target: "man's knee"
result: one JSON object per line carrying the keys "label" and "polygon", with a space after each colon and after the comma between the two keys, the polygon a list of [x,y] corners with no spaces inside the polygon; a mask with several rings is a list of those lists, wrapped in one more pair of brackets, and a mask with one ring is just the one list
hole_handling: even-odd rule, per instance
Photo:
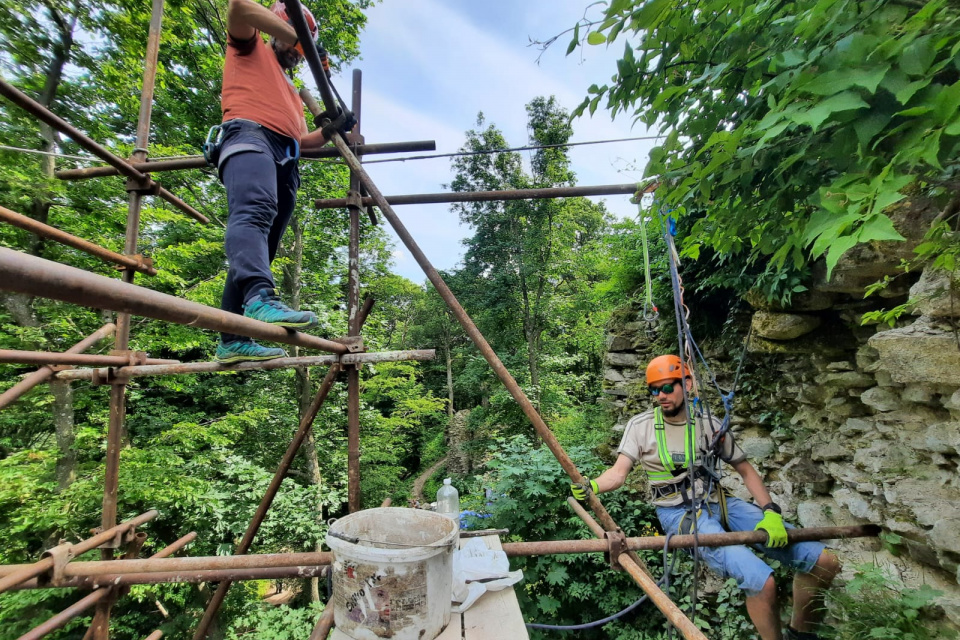
{"label": "man's knee", "polygon": [[777,591],[774,576],[771,574],[766,580],[760,590],[752,594],[748,593],[747,598],[754,598],[765,601],[771,601],[776,599]]}
{"label": "man's knee", "polygon": [[838,575],[841,569],[841,564],[837,556],[828,550],[824,550],[820,555],[812,571],[821,581],[829,583]]}

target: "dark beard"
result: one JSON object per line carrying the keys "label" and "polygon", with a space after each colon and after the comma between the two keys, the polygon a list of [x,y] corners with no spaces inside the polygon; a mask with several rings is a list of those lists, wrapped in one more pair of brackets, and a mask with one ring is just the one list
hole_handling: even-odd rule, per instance
{"label": "dark beard", "polygon": [[680,413],[685,411],[685,403],[681,403],[675,410],[671,411],[664,410],[661,406],[661,410],[664,417],[671,418],[678,416]]}
{"label": "dark beard", "polygon": [[295,68],[300,62],[300,55],[296,50],[290,49],[283,52],[279,51],[274,41],[272,45],[273,50],[280,66],[285,70],[290,70]]}

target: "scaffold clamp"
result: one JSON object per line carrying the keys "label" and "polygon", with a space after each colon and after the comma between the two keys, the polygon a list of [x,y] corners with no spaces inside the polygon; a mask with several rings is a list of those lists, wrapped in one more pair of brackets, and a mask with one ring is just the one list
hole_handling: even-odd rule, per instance
{"label": "scaffold clamp", "polygon": [[618,529],[617,530],[604,532],[604,537],[608,543],[608,549],[605,553],[605,558],[609,563],[612,570],[619,571],[623,571],[623,567],[619,564],[619,556],[627,550],[625,535],[622,530]]}
{"label": "scaffold clamp", "polygon": [[38,585],[44,586],[47,585],[57,586],[63,583],[65,570],[66,565],[74,558],[74,552],[72,543],[63,543],[42,553],[41,558],[51,558],[54,562],[53,566],[49,571],[42,574],[37,577]]}

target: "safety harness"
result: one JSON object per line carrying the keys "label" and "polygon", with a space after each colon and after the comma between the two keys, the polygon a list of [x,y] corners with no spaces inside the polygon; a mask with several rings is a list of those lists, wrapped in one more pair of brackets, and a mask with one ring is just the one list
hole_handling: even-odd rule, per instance
{"label": "safety harness", "polygon": [[[692,525],[692,515],[695,510],[699,518],[704,504],[710,510],[709,496],[716,491],[722,526],[727,527],[726,493],[716,482],[716,475],[709,467],[715,465],[705,465],[714,454],[718,455],[719,451],[708,453],[706,461],[697,461],[696,433],[695,420],[688,421],[684,433],[684,457],[682,465],[678,466],[668,448],[663,413],[658,406],[654,411],[654,428],[658,455],[664,470],[646,470],[655,499],[666,499],[679,495],[688,510],[680,524],[679,533],[688,533]],[[706,490],[700,500],[696,498],[695,485],[698,480],[705,482]],[[652,483],[667,481],[687,471],[687,476],[669,485],[656,485]]]}

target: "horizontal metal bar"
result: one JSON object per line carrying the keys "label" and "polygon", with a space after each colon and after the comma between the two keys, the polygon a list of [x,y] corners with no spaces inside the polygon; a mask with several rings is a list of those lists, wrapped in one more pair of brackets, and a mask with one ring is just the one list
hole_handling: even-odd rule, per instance
{"label": "horizontal metal bar", "polygon": [[[20,398],[23,394],[52,377],[55,371],[47,365],[38,370],[25,376],[21,381],[0,395],[0,408],[5,407]],[[116,329],[116,324],[108,323],[67,350],[65,353],[82,353],[103,339],[113,334]]]}
{"label": "horizontal metal bar", "polygon": [[41,222],[0,206],[0,220],[27,231],[45,239],[52,240],[79,250],[99,258],[105,261],[126,267],[148,275],[156,275],[156,269],[139,258],[120,254]]}
{"label": "horizontal metal bar", "polygon": [[[217,556],[150,559],[107,560],[84,562],[72,562],[64,568],[64,577],[101,576],[111,574],[124,575],[132,573],[183,572],[241,569],[251,569],[327,565],[333,561],[332,553],[324,552],[307,552],[303,553],[293,553]],[[5,580],[11,575],[16,575],[20,570],[36,565],[0,565],[0,576]]]}
{"label": "horizontal metal bar", "polygon": [[[91,354],[29,351],[0,349],[0,364],[64,365],[111,366],[122,366],[127,365],[131,362],[131,358],[120,355],[103,355]],[[169,366],[179,364],[180,360],[146,358],[143,362],[147,365],[165,365]]]}
{"label": "horizontal metal bar", "polygon": [[143,316],[189,326],[251,337],[257,339],[296,345],[305,348],[344,354],[349,349],[341,343],[286,329],[131,284],[112,279],[6,248],[0,248],[0,290],[13,291],[72,303],[84,306]]}
{"label": "horizontal metal bar", "polygon": [[[333,355],[280,358],[259,362],[245,362],[234,364],[225,364],[214,362],[186,363],[171,365],[124,366],[111,371],[103,370],[97,372],[101,379],[108,379],[108,374],[116,378],[129,378],[145,376],[171,375],[258,370],[271,370],[297,367],[329,365],[339,362],[344,365],[365,364],[399,361],[426,361],[435,359],[435,350],[398,351],[346,354],[339,356]],[[72,369],[57,373],[54,377],[59,380],[92,380],[95,374],[94,369]]]}
{"label": "horizontal metal bar", "polygon": [[[38,640],[53,631],[60,628],[92,606],[104,598],[110,595],[110,589],[100,589],[88,595],[22,636],[17,640]],[[150,557],[157,558],[168,557],[196,538],[196,532],[191,532]],[[20,586],[24,588],[37,588],[37,581],[34,579]],[[59,588],[73,585],[58,585]]]}
{"label": "horizontal metal bar", "polygon": [[[127,586],[139,584],[197,583],[233,581],[305,578],[306,579],[321,576],[329,565],[299,565],[284,567],[268,567],[262,568],[173,571],[117,573],[94,576],[71,577],[63,581],[58,588],[96,589],[115,586]],[[38,585],[34,579],[12,590],[52,588],[52,585]]]}
{"label": "horizontal metal bar", "polygon": [[[607,540],[550,541],[503,543],[503,550],[508,557],[543,555],[607,552],[609,548]],[[700,547],[712,547],[757,544],[764,544],[768,539],[765,531],[743,531],[729,533],[689,535],[675,535],[671,537],[668,549],[691,548],[696,544]],[[873,525],[860,525],[856,526],[791,529],[787,530],[789,543],[816,540],[853,538],[860,537],[876,537],[880,532],[880,527]],[[636,537],[626,538],[626,547],[630,550],[663,550],[665,538],[658,537]]]}
{"label": "horizontal metal bar", "polygon": [[[48,556],[35,563],[26,565],[14,565],[0,568],[0,593],[31,578],[36,577],[53,568],[54,564],[53,558]],[[79,555],[86,552],[114,539],[116,535],[154,519],[159,513],[155,510],[151,510],[137,517],[104,531],[85,540],[72,545],[74,555]]]}
{"label": "horizontal metal bar", "polygon": [[[140,171],[147,173],[204,168],[209,166],[203,156],[191,156],[177,159],[140,162],[131,162],[132,166]],[[416,141],[391,143],[367,144],[359,145],[359,153],[363,155],[370,155],[430,151],[436,150],[435,140]],[[94,167],[56,171],[55,176],[62,180],[80,180],[121,175],[115,167]],[[306,159],[314,159],[338,157],[340,153],[333,147],[324,147],[317,150],[303,152],[302,157]]]}
{"label": "horizontal metal bar", "polygon": [[[637,190],[636,182],[630,184],[529,189],[467,192],[449,192],[439,193],[385,196],[386,202],[391,205],[400,205],[517,200],[529,199],[577,197],[611,195],[633,195]],[[315,206],[320,209],[343,208],[347,206],[347,198],[315,199]],[[362,206],[378,206],[375,198],[370,196],[361,198]]]}

